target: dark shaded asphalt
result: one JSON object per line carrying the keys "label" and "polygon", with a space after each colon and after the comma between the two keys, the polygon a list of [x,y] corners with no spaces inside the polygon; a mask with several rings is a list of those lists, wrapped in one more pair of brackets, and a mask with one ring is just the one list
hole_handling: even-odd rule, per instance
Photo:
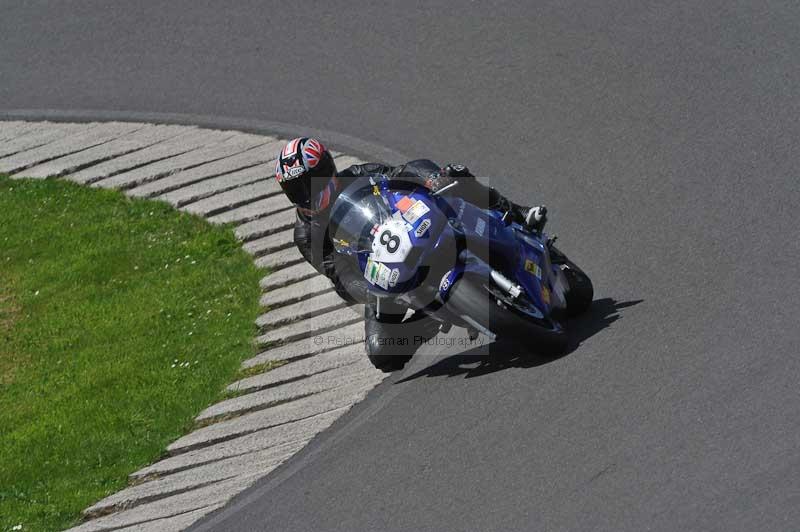
{"label": "dark shaded asphalt", "polygon": [[0,5],[0,108],[75,109],[189,113],[282,121],[341,132],[417,156],[465,162],[519,201],[546,201],[563,248],[594,277],[598,301],[592,314],[576,324],[578,345],[567,357],[545,364],[483,369],[456,346],[431,348],[368,399],[284,467],[199,527],[210,530],[787,530],[800,528],[799,246],[800,208],[800,7],[794,2],[537,2],[484,3],[447,1],[398,5],[338,0],[305,6],[247,0],[214,3],[184,0],[168,2],[5,2]]}

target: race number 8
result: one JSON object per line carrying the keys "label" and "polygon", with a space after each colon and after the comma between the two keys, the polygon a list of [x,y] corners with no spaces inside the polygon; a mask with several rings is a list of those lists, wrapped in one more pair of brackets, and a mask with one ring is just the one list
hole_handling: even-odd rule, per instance
{"label": "race number 8", "polygon": [[380,236],[379,241],[386,249],[390,254],[394,254],[398,249],[400,245],[401,240],[399,236],[395,235],[389,230],[385,230]]}

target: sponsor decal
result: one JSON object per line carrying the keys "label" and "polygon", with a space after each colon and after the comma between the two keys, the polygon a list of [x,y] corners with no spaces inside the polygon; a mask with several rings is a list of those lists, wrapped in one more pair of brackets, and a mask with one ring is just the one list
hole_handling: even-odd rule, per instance
{"label": "sponsor decal", "polygon": [[533,261],[529,259],[526,259],[524,267],[525,271],[534,275],[541,280],[542,278],[542,273],[541,269],[538,264]]}
{"label": "sponsor decal", "polygon": [[369,257],[364,271],[364,276],[371,284],[375,284],[378,277],[380,263],[373,262],[373,258]]}
{"label": "sponsor decal", "polygon": [[415,236],[418,238],[422,237],[429,229],[431,225],[431,221],[428,217],[422,221],[414,232]]}
{"label": "sponsor decal", "polygon": [[392,213],[392,220],[399,222],[405,229],[406,232],[410,232],[413,231],[413,225],[406,222],[402,215],[403,214],[399,210]]}
{"label": "sponsor decal", "polygon": [[286,170],[287,178],[284,179],[293,179],[301,175],[305,172],[305,166],[294,166]]}
{"label": "sponsor decal", "polygon": [[479,217],[477,220],[475,229],[476,233],[480,236],[483,236],[485,231],[486,225],[486,223],[484,219]]}
{"label": "sponsor decal", "polygon": [[388,281],[389,286],[393,287],[397,284],[399,277],[400,274],[399,269],[395,268],[391,270],[389,277],[389,283]]}
{"label": "sponsor decal", "polygon": [[389,282],[391,274],[391,269],[385,265],[381,263],[379,266],[377,278],[375,282],[378,286],[385,290],[389,288]]}
{"label": "sponsor decal", "polygon": [[450,285],[450,276],[452,272],[452,270],[450,270],[446,273],[445,273],[440,282],[439,287],[439,292],[443,292],[449,289]]}
{"label": "sponsor decal", "polygon": [[334,238],[332,240],[334,247],[338,250],[348,249],[350,248],[350,244],[347,240]]}
{"label": "sponsor decal", "polygon": [[[379,286],[385,290],[388,289],[393,270],[388,267],[383,263],[374,261],[372,257],[368,257],[364,273],[364,276],[371,284]],[[399,270],[397,275],[399,277]]]}
{"label": "sponsor decal", "polygon": [[426,204],[422,200],[417,200],[414,204],[403,213],[403,216],[407,222],[413,224],[420,218],[431,211]]}
{"label": "sponsor decal", "polygon": [[541,296],[543,301],[548,305],[550,305],[551,298],[549,289],[546,286],[542,285],[541,290]]}
{"label": "sponsor decal", "polygon": [[402,214],[408,211],[412,207],[414,203],[412,199],[407,196],[403,196],[401,199],[396,202],[396,206]]}

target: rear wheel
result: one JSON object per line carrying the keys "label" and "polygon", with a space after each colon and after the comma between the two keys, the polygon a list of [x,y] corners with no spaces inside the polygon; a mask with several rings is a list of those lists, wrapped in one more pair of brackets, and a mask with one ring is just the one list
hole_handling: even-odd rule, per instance
{"label": "rear wheel", "polygon": [[539,323],[535,322],[533,316],[526,316],[525,301],[511,302],[501,294],[493,292],[493,286],[487,286],[482,279],[469,276],[464,276],[456,282],[450,290],[447,304],[453,312],[468,316],[480,325],[495,334],[500,341],[508,341],[541,354],[552,355],[560,354],[566,349],[567,339],[565,331],[555,323],[547,324],[547,320],[543,320]]}
{"label": "rear wheel", "polygon": [[567,316],[573,317],[583,313],[590,308],[593,298],[593,286],[591,280],[583,271],[578,268],[569,268],[562,268],[562,270],[569,283],[569,291],[564,295],[567,303]]}

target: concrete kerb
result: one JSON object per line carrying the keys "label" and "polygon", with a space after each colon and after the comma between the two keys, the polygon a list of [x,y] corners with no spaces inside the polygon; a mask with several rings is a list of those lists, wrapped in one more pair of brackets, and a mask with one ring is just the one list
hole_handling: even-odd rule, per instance
{"label": "concrete kerb", "polygon": [[[36,177],[58,176],[91,186],[123,189],[129,196],[159,198],[183,210],[206,216],[211,222],[239,224],[235,232],[256,263],[272,272],[262,280],[262,305],[269,308],[257,321],[264,334],[255,341],[272,346],[241,365],[245,370],[271,360],[290,362],[273,373],[256,374],[229,386],[241,395],[206,408],[196,419],[205,425],[168,446],[171,456],[130,475],[134,485],[93,505],[83,513],[88,520],[74,530],[149,529],[181,530],[216,508],[300,450],[319,430],[324,430],[384,378],[367,363],[359,337],[363,337],[360,309],[344,309],[328,282],[303,261],[290,240],[295,216],[272,179],[274,157],[257,153],[259,149],[279,149],[282,141],[274,134],[292,136],[301,129],[259,121],[245,121],[245,125],[211,117],[191,121],[189,116],[77,112],[0,111],[0,119],[16,117],[13,122],[0,122],[0,167],[24,177],[26,168]],[[356,139],[309,130],[337,145],[337,138],[347,140],[336,147],[356,144],[386,162],[398,162],[403,157]],[[139,117],[138,122],[63,123],[96,119],[129,119]],[[360,162],[350,153],[336,153],[337,162],[344,165]],[[59,123],[18,120],[45,115]],[[204,124],[231,128],[226,131],[203,129]]]}

